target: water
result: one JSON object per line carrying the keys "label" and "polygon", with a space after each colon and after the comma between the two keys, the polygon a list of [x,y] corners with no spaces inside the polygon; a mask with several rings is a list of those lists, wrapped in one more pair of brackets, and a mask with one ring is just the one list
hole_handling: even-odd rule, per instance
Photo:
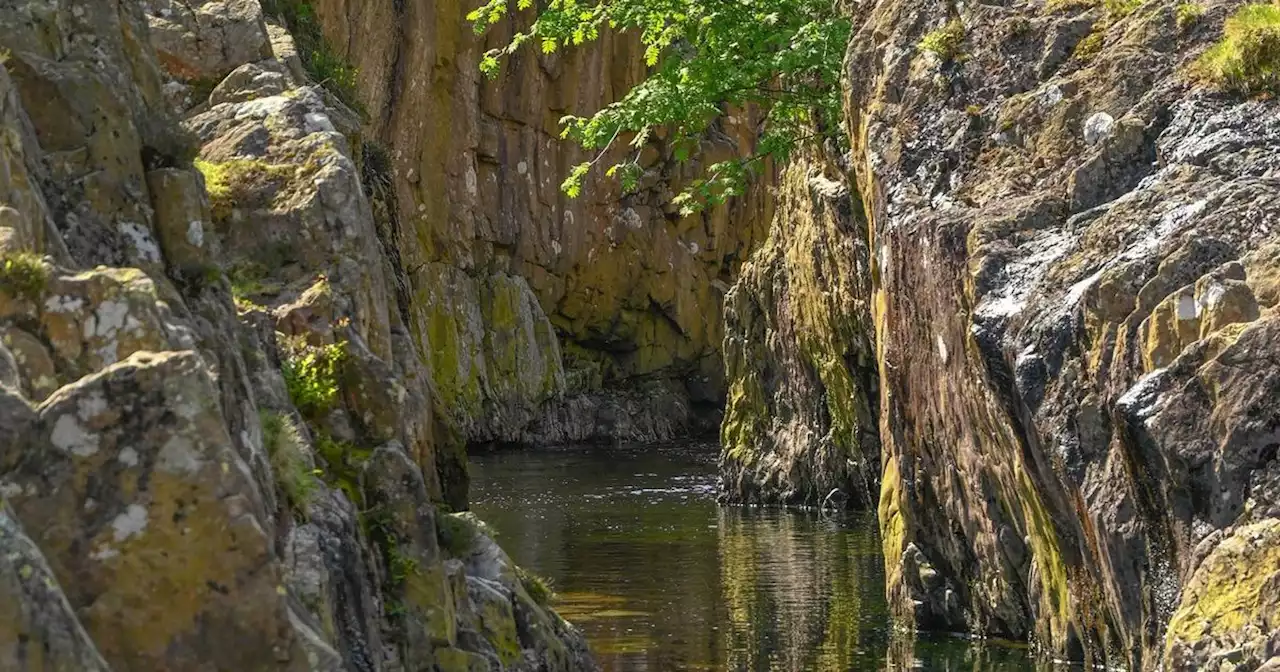
{"label": "water", "polygon": [[472,457],[472,508],[497,531],[500,542],[518,563],[551,580],[558,595],[557,610],[584,631],[604,671],[674,671],[793,672],[900,669],[943,670],[1039,670],[1025,648],[942,635],[907,641],[892,635],[885,604],[883,567],[874,513],[834,517],[811,514],[718,507],[715,502],[715,447],[704,447],[578,448],[479,454]]}

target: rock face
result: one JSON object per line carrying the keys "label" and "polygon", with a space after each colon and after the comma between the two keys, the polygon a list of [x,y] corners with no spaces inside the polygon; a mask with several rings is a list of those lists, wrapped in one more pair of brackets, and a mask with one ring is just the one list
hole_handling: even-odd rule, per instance
{"label": "rock face", "polygon": [[[1280,579],[1274,533],[1280,515],[1277,422],[1276,256],[1280,227],[1276,126],[1280,105],[1222,95],[1186,76],[1196,56],[1220,35],[1224,20],[1241,2],[1211,3],[1193,17],[1173,3],[956,3],[880,0],[856,6],[846,85],[853,172],[867,226],[847,235],[870,246],[871,329],[857,312],[819,328],[833,339],[853,329],[875,343],[883,469],[878,504],[892,610],[909,624],[1032,639],[1050,653],[1144,669],[1252,669],[1280,664],[1280,633],[1273,613]],[[918,47],[927,34],[955,21],[965,26],[958,59],[944,61]],[[778,332],[742,321],[755,340],[737,351],[772,352],[763,369],[788,369],[792,350],[777,351]],[[748,273],[727,304],[734,315],[754,289]],[[750,384],[760,367],[734,367],[731,389]],[[748,405],[784,407],[792,389],[779,385],[771,397]],[[772,482],[776,460],[735,481]],[[783,313],[789,293],[746,315]],[[825,435],[826,418],[804,420],[810,434]],[[806,258],[782,266],[792,276],[813,263]],[[825,276],[821,288],[857,285]],[[803,482],[787,480],[776,490],[800,489]],[[783,471],[807,479],[810,467]]]}
{"label": "rock face", "polygon": [[681,218],[670,200],[707,164],[752,151],[757,119],[745,113],[728,116],[704,142],[701,160],[680,166],[661,137],[639,152],[646,173],[636,194],[620,194],[614,181],[594,170],[579,200],[568,199],[559,188],[570,167],[596,156],[559,140],[559,119],[566,114],[588,114],[617,99],[643,75],[642,51],[635,40],[604,36],[598,43],[565,55],[543,56],[532,50],[514,57],[488,86],[475,66],[486,49],[508,41],[513,27],[502,24],[480,39],[464,17],[471,6],[451,0],[320,0],[313,3],[328,42],[358,68],[361,97],[369,108],[369,135],[390,149],[390,198],[400,216],[387,242],[397,249],[414,308],[406,326],[429,359],[440,397],[469,440],[536,443],[590,440],[665,440],[715,425],[725,394],[721,347],[723,328],[719,306],[732,278],[769,223],[773,199],[767,190],[704,214]]}
{"label": "rock face", "polygon": [[[411,330],[415,309],[377,197],[386,158],[363,143],[359,117],[301,72],[288,32],[267,23],[257,0],[137,3],[29,2],[0,6],[0,497],[0,668],[18,670],[556,670],[595,669],[580,635],[528,592],[536,583],[475,526],[471,540],[490,560],[476,563],[471,547],[443,545],[455,525],[445,511],[466,507],[465,456],[456,418],[437,394],[429,359]],[[564,383],[557,355],[542,368],[510,366],[557,344],[522,276],[494,276],[479,288],[474,309],[502,328],[484,334],[504,386],[486,400],[488,414]]]}
{"label": "rock face", "polygon": [[815,506],[825,504],[872,506],[880,475],[875,386],[875,356],[871,344],[869,261],[863,235],[865,224],[839,167],[813,159],[795,161],[783,174],[776,214],[766,242],[751,258],[725,302],[726,336],[724,348],[730,390],[722,432],[722,494],[735,501]]}

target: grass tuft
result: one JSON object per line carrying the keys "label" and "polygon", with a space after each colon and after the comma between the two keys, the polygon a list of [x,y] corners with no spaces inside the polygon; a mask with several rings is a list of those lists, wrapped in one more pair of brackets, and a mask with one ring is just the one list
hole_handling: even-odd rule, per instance
{"label": "grass tuft", "polygon": [[328,43],[323,34],[321,25],[310,0],[263,0],[262,5],[266,14],[283,18],[295,41],[300,59],[304,67],[315,82],[330,92],[344,104],[363,116],[367,116],[367,110],[360,100],[358,85],[358,71]]}
{"label": "grass tuft", "polygon": [[263,445],[268,454],[278,490],[284,494],[291,509],[297,516],[305,517],[307,508],[314,499],[318,489],[317,471],[310,464],[306,457],[306,448],[298,428],[289,416],[271,411],[261,410],[259,414],[263,433]]}
{"label": "grass tuft", "polygon": [[1196,24],[1203,16],[1205,12],[1205,7],[1197,2],[1182,2],[1175,7],[1175,18],[1177,27],[1181,30],[1186,30]]}
{"label": "grass tuft", "polygon": [[0,256],[0,292],[36,301],[42,296],[48,283],[50,273],[41,256],[33,253],[21,252]]}
{"label": "grass tuft", "polygon": [[924,36],[919,44],[919,49],[924,52],[932,53],[945,63],[953,60],[961,54],[960,49],[966,35],[963,23],[957,18],[947,23],[944,27],[931,32]]}
{"label": "grass tuft", "polygon": [[339,397],[339,372],[346,356],[345,342],[322,346],[309,345],[303,337],[284,337],[283,342],[284,356],[282,371],[290,398],[304,416],[312,420],[320,418],[333,408]]}
{"label": "grass tuft", "polygon": [[1280,7],[1273,4],[1250,4],[1241,8],[1226,21],[1222,40],[1203,55],[1197,62],[1197,68],[1204,77],[1222,90],[1248,95],[1268,94],[1273,95],[1280,93]]}
{"label": "grass tuft", "polygon": [[521,584],[532,599],[540,606],[549,606],[556,597],[550,580],[522,567],[516,566],[515,571]]}

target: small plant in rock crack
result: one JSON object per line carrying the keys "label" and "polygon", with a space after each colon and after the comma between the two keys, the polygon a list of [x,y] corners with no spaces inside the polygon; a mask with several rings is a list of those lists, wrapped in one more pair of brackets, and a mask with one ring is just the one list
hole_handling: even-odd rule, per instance
{"label": "small plant in rock crack", "polygon": [[933,53],[944,63],[957,59],[961,54],[961,47],[966,35],[963,23],[958,19],[953,19],[944,26],[925,35],[920,41],[919,48],[922,52]]}
{"label": "small plant in rock crack", "polygon": [[22,252],[0,256],[0,293],[7,293],[34,301],[39,300],[47,285],[50,275],[42,257],[33,253]]}
{"label": "small plant in rock crack", "polygon": [[291,509],[296,516],[305,518],[307,508],[314,500],[319,488],[318,471],[312,466],[307,458],[305,443],[297,426],[289,415],[262,409],[259,413],[263,436],[263,444],[271,465],[278,490],[284,494]]}
{"label": "small plant in rock crack", "polygon": [[319,346],[308,344],[303,336],[284,337],[282,371],[290,398],[304,416],[310,419],[319,418],[333,408],[339,397],[339,373],[346,356],[346,343],[341,343]]}
{"label": "small plant in rock crack", "polygon": [[522,567],[516,566],[515,571],[521,584],[532,599],[541,606],[548,606],[556,597],[550,580]]}

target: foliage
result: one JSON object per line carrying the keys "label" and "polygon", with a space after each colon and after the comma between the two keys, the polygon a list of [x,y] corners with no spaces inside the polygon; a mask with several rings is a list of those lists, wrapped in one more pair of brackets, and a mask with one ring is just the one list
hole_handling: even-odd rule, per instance
{"label": "foliage", "polygon": [[300,60],[312,79],[353,110],[365,116],[367,111],[360,99],[358,85],[358,71],[344,57],[334,50],[324,37],[321,25],[310,0],[261,0],[265,14],[281,17],[287,23],[296,45]]}
{"label": "foliage", "polygon": [[325,431],[320,430],[315,433],[315,441],[316,451],[325,464],[321,474],[330,485],[343,491],[354,506],[360,509],[364,504],[363,492],[360,486],[360,474],[370,455],[370,450],[360,448],[349,442],[338,440]]}
{"label": "foliage", "polygon": [[515,571],[521,584],[532,599],[541,606],[548,606],[556,597],[550,580],[522,567],[516,566]]}
{"label": "foliage", "polygon": [[935,54],[943,62],[951,61],[960,55],[960,48],[965,38],[965,29],[962,22],[958,18],[950,21],[943,27],[927,34],[923,37],[919,45],[921,51]]}
{"label": "foliage", "polygon": [[1197,2],[1182,2],[1175,7],[1175,14],[1176,24],[1180,30],[1184,30],[1198,22],[1203,16],[1205,12],[1205,7]]}
{"label": "foliage", "polygon": [[437,522],[437,540],[440,546],[448,553],[450,557],[459,558],[467,556],[471,550],[476,532],[475,528],[464,519],[459,516],[451,515],[438,510],[436,518]]}
{"label": "foliage", "polygon": [[1241,8],[1226,21],[1222,40],[1203,55],[1197,63],[1199,71],[1220,88],[1247,95],[1280,93],[1280,7],[1273,4],[1250,4]]}
{"label": "foliage", "polygon": [[0,290],[12,295],[37,300],[43,293],[49,280],[49,271],[40,255],[27,252],[20,252],[13,254],[7,254],[0,258]]}
{"label": "foliage", "polygon": [[[852,25],[831,0],[549,0],[526,32],[518,32],[507,46],[486,53],[480,65],[483,71],[494,77],[502,60],[532,41],[546,54],[595,40],[605,31],[638,33],[649,75],[618,100],[589,117],[569,116],[562,118],[563,136],[599,153],[594,160],[574,167],[561,187],[569,196],[578,196],[589,170],[617,143],[629,144],[628,156],[607,169],[606,175],[618,178],[626,191],[634,191],[643,172],[637,158],[658,129],[670,130],[669,141],[677,161],[688,161],[702,138],[728,107],[758,106],[766,112],[763,137],[753,156],[716,163],[676,198],[685,214],[741,194],[748,177],[762,169],[770,158],[783,159],[802,145],[825,137],[840,137],[841,102],[839,88],[842,59]],[[510,0],[490,0],[469,15],[479,33],[508,15]],[[516,0],[517,10],[531,9],[533,0]]]}
{"label": "foliage", "polygon": [[291,508],[296,514],[305,516],[306,509],[314,499],[318,488],[317,471],[310,464],[305,453],[306,448],[298,428],[288,416],[272,411],[261,410],[259,414],[263,435],[263,443],[269,457],[277,487],[285,496]]}
{"label": "foliage", "polygon": [[419,566],[417,559],[404,553],[397,544],[390,544],[387,549],[390,578],[395,585],[401,585],[417,574]]}
{"label": "foliage", "polygon": [[313,346],[300,337],[285,337],[284,342],[284,356],[282,364],[282,371],[291,400],[306,417],[316,419],[328,412],[337,401],[339,390],[338,374],[346,355],[345,342],[322,346]]}

